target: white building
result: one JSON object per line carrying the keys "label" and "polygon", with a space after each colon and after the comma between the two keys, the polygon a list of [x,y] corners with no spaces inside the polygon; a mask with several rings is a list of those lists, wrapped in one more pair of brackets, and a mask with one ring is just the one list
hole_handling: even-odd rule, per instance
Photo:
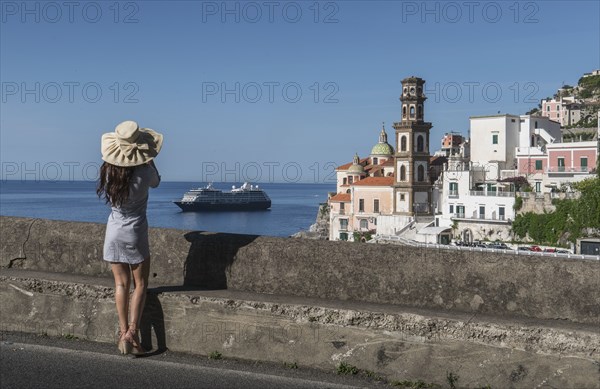
{"label": "white building", "polygon": [[487,180],[496,180],[501,178],[501,170],[508,170],[512,171],[516,170],[517,153],[519,149],[542,146],[561,139],[561,132],[559,124],[547,118],[528,115],[517,115],[502,114],[498,115],[470,117],[470,128],[471,144],[475,146],[471,148],[471,161],[473,166],[483,168],[485,172]]}
{"label": "white building", "polygon": [[515,194],[511,185],[498,183],[496,179],[487,179],[488,173],[484,167],[476,165],[461,156],[450,157],[441,177],[441,189],[438,200],[438,212],[436,224],[441,227],[454,227],[454,235],[463,241],[470,242],[477,240],[510,240],[510,221],[514,219],[514,210]]}
{"label": "white building", "polygon": [[460,154],[450,158],[444,169],[438,189],[437,225],[454,227],[454,235],[465,241],[482,240],[510,240],[510,223],[515,217],[514,205],[515,201],[514,185],[507,183],[499,183],[499,179],[517,176],[517,155],[525,153],[536,155],[543,153],[546,146],[561,138],[560,124],[547,118],[528,115],[517,115],[503,114],[499,115],[470,117],[470,157]]}

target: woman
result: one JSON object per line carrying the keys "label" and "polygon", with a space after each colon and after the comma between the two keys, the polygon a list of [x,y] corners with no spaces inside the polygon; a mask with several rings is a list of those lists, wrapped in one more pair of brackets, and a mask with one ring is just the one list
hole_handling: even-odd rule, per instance
{"label": "woman", "polygon": [[[141,128],[134,121],[125,121],[117,126],[114,133],[103,134],[101,147],[103,163],[100,172],[97,194],[111,204],[112,211],[108,218],[103,251],[103,258],[110,263],[115,282],[115,299],[119,323],[119,337],[118,348],[122,354],[144,354],[138,335],[138,329],[145,302],[150,264],[150,258],[146,212],[149,187],[156,188],[160,182],[160,176],[153,161],[162,147],[163,136],[153,130]],[[129,301],[130,281],[132,273],[134,288],[130,303]]]}

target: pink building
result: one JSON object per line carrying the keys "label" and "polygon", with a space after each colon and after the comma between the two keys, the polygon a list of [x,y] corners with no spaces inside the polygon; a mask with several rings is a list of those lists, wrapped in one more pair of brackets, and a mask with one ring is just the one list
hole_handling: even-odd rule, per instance
{"label": "pink building", "polygon": [[523,153],[517,153],[517,166],[518,174],[526,177],[536,192],[549,191],[562,185],[582,180],[591,176],[595,171],[598,155],[596,141],[587,141],[585,142],[559,143],[549,143],[543,148],[529,148],[527,154]]}

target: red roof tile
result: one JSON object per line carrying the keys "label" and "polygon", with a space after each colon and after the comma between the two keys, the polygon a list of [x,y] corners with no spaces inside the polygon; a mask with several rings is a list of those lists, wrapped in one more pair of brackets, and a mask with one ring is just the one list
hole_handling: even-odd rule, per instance
{"label": "red roof tile", "polygon": [[347,170],[353,163],[351,162],[349,163],[347,163],[343,165],[337,167],[336,170]]}
{"label": "red roof tile", "polygon": [[[344,164],[337,167],[335,170],[347,170],[351,165],[352,167],[353,162],[349,162],[349,163]],[[369,158],[368,157],[364,157],[366,158],[359,159],[359,164],[362,164],[360,165],[365,166],[368,161]]]}
{"label": "red roof tile", "polygon": [[351,200],[351,196],[350,194],[342,193],[338,193],[330,198],[329,201],[336,202],[350,202]]}

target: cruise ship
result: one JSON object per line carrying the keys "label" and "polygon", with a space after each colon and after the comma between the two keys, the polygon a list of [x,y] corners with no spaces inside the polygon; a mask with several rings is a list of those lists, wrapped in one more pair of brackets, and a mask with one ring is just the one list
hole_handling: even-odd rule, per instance
{"label": "cruise ship", "polygon": [[251,185],[247,182],[237,189],[234,185],[229,193],[221,190],[215,189],[210,182],[205,188],[192,189],[184,194],[182,200],[173,202],[177,205],[185,212],[212,211],[235,211],[258,210],[265,210],[271,207],[271,201],[268,195],[256,185]]}

